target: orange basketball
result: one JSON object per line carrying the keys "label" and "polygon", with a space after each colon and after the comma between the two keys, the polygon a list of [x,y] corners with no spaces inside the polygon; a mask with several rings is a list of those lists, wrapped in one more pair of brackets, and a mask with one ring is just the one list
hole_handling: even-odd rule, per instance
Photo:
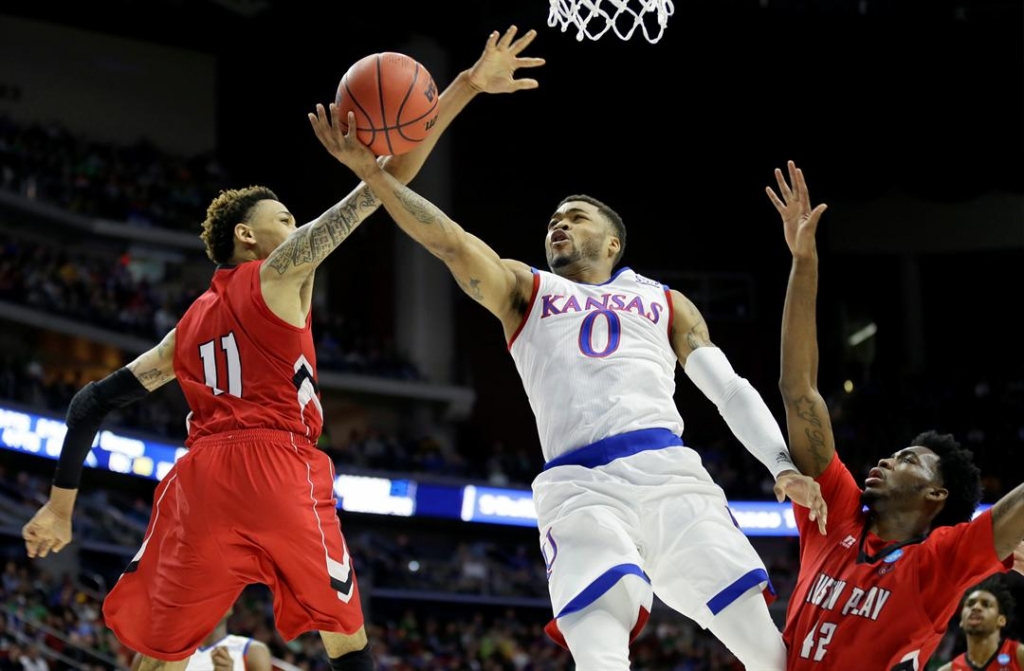
{"label": "orange basketball", "polygon": [[429,71],[419,62],[407,55],[395,52],[381,52],[364,57],[353,64],[343,76],[338,87],[335,101],[340,113],[340,118],[346,131],[349,110],[354,111],[358,138],[377,155],[400,155],[412,149],[429,136],[438,117],[439,92]]}

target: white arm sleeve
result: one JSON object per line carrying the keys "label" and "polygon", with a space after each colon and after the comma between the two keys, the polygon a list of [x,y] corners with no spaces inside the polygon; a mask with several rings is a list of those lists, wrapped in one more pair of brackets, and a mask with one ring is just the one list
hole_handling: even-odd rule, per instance
{"label": "white arm sleeve", "polygon": [[752,455],[756,457],[776,478],[781,471],[792,470],[799,472],[793,463],[781,429],[760,395],[745,378],[740,377],[734,370],[723,352],[718,347],[699,347],[687,357],[684,370],[697,387],[716,405],[720,413],[733,433]]}

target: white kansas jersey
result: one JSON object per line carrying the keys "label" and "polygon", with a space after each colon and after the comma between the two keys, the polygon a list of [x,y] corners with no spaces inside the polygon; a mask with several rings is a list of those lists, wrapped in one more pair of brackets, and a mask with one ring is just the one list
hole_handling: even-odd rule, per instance
{"label": "white kansas jersey", "polygon": [[509,347],[535,415],[545,461],[611,436],[642,429],[665,428],[681,436],[684,424],[674,402],[675,372],[678,360],[669,340],[672,316],[668,287],[623,267],[606,283],[594,285],[575,282],[546,271],[535,270],[533,294],[519,331],[511,338]]}
{"label": "white kansas jersey", "polygon": [[227,635],[218,642],[210,646],[197,648],[189,660],[186,671],[214,671],[214,665],[212,657],[213,650],[218,647],[225,647],[232,658],[234,671],[245,671],[244,658],[252,639],[247,637],[232,635]]}

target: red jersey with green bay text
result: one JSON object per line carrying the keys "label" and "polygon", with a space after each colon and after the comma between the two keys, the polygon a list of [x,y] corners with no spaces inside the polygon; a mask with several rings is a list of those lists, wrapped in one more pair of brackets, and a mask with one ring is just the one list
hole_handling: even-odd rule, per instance
{"label": "red jersey with green bay text", "polygon": [[975,666],[968,661],[964,652],[951,661],[951,671],[1023,671],[1017,660],[1017,652],[1022,644],[1016,640],[1004,639],[999,647],[989,660],[983,666]]}
{"label": "red jersey with green bay text", "polygon": [[1005,564],[995,554],[991,515],[987,510],[971,522],[936,528],[927,537],[894,544],[866,531],[867,517],[860,502],[861,490],[837,455],[817,480],[828,506],[828,533],[822,537],[805,507],[793,505],[800,538],[800,573],[788,606],[784,636],[788,652],[787,671],[845,671],[865,668],[874,671],[922,671],[938,644],[966,589],[990,575],[1012,567],[1012,555]]}
{"label": "red jersey with green bay text", "polygon": [[202,436],[247,429],[274,429],[306,436],[315,445],[322,428],[323,416],[316,379],[316,361],[309,314],[305,326],[301,328],[289,324],[273,314],[264,300],[260,280],[261,261],[252,261],[233,266],[219,266],[212,277],[210,288],[195,300],[177,324],[174,370],[190,409],[186,447]]}

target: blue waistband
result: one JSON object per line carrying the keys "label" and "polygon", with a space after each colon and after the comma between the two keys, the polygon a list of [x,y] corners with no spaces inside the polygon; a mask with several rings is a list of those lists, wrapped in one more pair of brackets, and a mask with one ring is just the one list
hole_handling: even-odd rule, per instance
{"label": "blue waistband", "polygon": [[575,465],[591,468],[605,465],[617,459],[630,456],[644,451],[684,445],[681,438],[672,431],[662,428],[636,430],[635,431],[611,436],[561,455],[547,462],[543,467],[545,471],[558,466]]}

